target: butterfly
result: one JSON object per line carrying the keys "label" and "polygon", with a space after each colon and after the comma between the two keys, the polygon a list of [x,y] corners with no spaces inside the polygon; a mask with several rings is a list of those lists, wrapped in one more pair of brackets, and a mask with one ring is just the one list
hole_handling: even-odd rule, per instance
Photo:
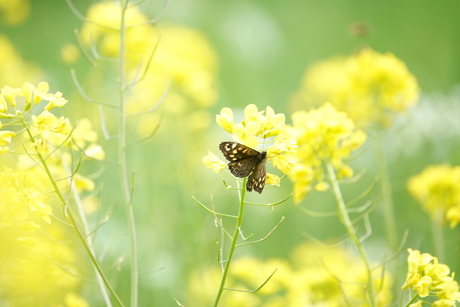
{"label": "butterfly", "polygon": [[265,150],[261,152],[236,142],[221,142],[219,147],[225,158],[230,162],[228,165],[229,169],[234,176],[242,178],[249,176],[246,186],[246,190],[250,192],[253,189],[260,194],[264,188],[266,179],[266,164],[267,154]]}

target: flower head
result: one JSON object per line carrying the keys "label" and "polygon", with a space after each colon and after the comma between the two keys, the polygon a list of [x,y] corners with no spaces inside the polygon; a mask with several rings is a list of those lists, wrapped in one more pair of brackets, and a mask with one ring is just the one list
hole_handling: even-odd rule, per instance
{"label": "flower head", "polygon": [[15,306],[36,306],[37,302],[45,302],[46,306],[69,306],[89,307],[88,302],[80,295],[82,280],[78,277],[84,265],[74,244],[64,243],[67,239],[74,240],[57,222],[52,225],[44,225],[44,232],[35,232],[32,237],[20,237],[15,243],[1,236],[0,243],[3,247],[0,253],[1,258],[9,258],[2,264],[2,274],[0,274],[2,305]]}
{"label": "flower head", "polygon": [[311,185],[315,182],[320,183],[315,186],[318,190],[326,190],[328,185],[324,182],[324,169],[327,163],[332,163],[339,177],[351,177],[353,173],[352,169],[346,164],[346,160],[349,158],[350,154],[365,142],[366,136],[363,132],[355,128],[353,121],[343,112],[338,112],[331,104],[326,104],[322,107],[308,112],[304,111],[297,111],[292,115],[293,123],[293,130],[297,140],[298,147],[297,151],[298,163],[294,169],[294,174],[290,177],[294,182],[294,202],[300,202],[307,193],[312,189]]}
{"label": "flower head", "polygon": [[15,172],[5,166],[0,172],[0,189],[2,197],[0,199],[0,229],[4,229],[4,227],[17,226],[23,227],[27,233],[37,228],[38,224],[36,224],[33,218],[37,217],[48,223],[52,222],[50,218],[52,210],[45,200],[36,182],[32,172],[24,171]]}
{"label": "flower head", "polygon": [[[405,283],[401,288],[405,290],[410,288],[421,297],[433,296],[439,299],[434,302],[433,306],[444,306],[448,307],[455,306],[455,302],[460,300],[460,295],[458,283],[453,279],[454,274],[449,275],[451,271],[447,265],[438,263],[438,259],[426,253],[422,254],[417,250],[408,249],[409,254],[408,259],[408,271]],[[422,306],[420,304],[413,306]]]}
{"label": "flower head", "polygon": [[[346,306],[343,300],[344,294],[352,301],[366,301],[366,294],[363,285],[367,277],[364,266],[359,260],[349,256],[343,246],[326,247],[322,245],[309,243],[298,246],[291,255],[290,260],[273,258],[264,260],[253,257],[246,256],[235,259],[228,276],[227,283],[228,287],[242,289],[253,289],[259,286],[277,268],[276,272],[264,286],[254,294],[241,296],[239,292],[231,291],[222,299],[223,306],[262,306],[266,307],[279,306],[320,306],[337,307]],[[219,281],[220,273],[216,267],[209,270],[201,270],[193,273],[188,284],[189,298],[196,304],[203,306],[209,305],[214,294],[210,289]],[[375,284],[379,286],[379,291],[377,295],[378,306],[385,306],[391,303],[392,296],[391,291],[392,277],[389,273],[376,270],[373,275]],[[328,263],[327,267],[335,273],[333,277],[329,270],[324,268],[324,262]],[[336,278],[349,281],[341,284]],[[359,304],[360,307],[366,304]]]}
{"label": "flower head", "polygon": [[291,102],[298,107],[306,105],[315,105],[327,101],[340,111],[344,111],[361,127],[367,127],[374,123],[385,126],[391,125],[392,114],[404,112],[416,103],[420,91],[416,79],[408,70],[405,64],[391,53],[382,54],[367,48],[346,58],[335,58],[318,63],[306,71],[301,87]]}
{"label": "flower head", "polygon": [[[145,70],[144,82],[137,82],[134,89],[127,97],[127,113],[140,113],[150,109],[157,102],[165,101],[161,104],[164,111],[170,114],[180,116],[179,123],[189,130],[197,130],[208,127],[211,121],[196,121],[196,117],[201,117],[203,109],[207,111],[207,116],[212,117],[207,109],[217,101],[218,95],[217,82],[218,58],[216,53],[204,34],[197,30],[186,26],[168,23],[161,23],[152,25],[147,22],[149,18],[141,10],[139,6],[132,6],[126,12],[124,22],[127,27],[125,69],[128,79],[135,80],[139,79],[139,71]],[[121,7],[112,1],[105,1],[91,6],[88,10],[86,17],[90,22],[85,23],[81,30],[82,42],[88,46],[96,44],[101,54],[107,57],[119,57],[119,33],[113,30],[119,30],[121,22]],[[136,122],[139,134],[149,134],[156,126],[156,114],[147,112]],[[150,63],[145,57],[155,51],[154,56]],[[173,129],[178,128],[175,124]]]}
{"label": "flower head", "polygon": [[57,92],[57,93],[48,98],[45,99],[50,101],[49,102],[45,107],[44,109],[48,111],[54,108],[55,107],[61,107],[65,105],[68,101],[62,97],[62,93],[61,92]]}
{"label": "flower head", "polygon": [[434,165],[426,167],[421,173],[409,179],[407,186],[410,193],[422,206],[425,211],[429,214],[431,218],[435,218],[439,214],[444,215],[446,220],[450,221],[450,227],[453,228],[460,222],[460,166],[453,167],[446,164]]}
{"label": "flower head", "polygon": [[12,131],[0,131],[0,153],[3,153],[9,151],[9,148],[5,146],[6,144],[11,142],[12,138],[16,135],[16,133]]}

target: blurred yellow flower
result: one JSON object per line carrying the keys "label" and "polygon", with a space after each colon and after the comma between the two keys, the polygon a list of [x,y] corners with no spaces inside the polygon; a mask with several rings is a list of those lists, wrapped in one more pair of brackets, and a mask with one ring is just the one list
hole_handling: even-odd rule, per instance
{"label": "blurred yellow flower", "polygon": [[416,104],[420,91],[416,79],[408,70],[405,64],[391,53],[382,54],[366,48],[346,58],[334,58],[316,64],[307,70],[302,81],[301,87],[293,97],[291,102],[296,109],[303,109],[307,106],[317,106],[327,101],[331,103],[337,110],[346,112],[359,127],[366,128],[375,123],[385,126],[391,125],[393,114],[403,112]]}
{"label": "blurred yellow flower", "polygon": [[409,179],[407,187],[411,195],[421,204],[423,209],[429,214],[431,218],[436,218],[438,214],[444,215],[446,220],[450,222],[450,227],[453,228],[460,222],[460,166],[453,167],[446,164],[434,165],[426,167],[421,173]]}
{"label": "blurred yellow flower", "polygon": [[8,152],[9,150],[9,148],[5,146],[8,143],[10,143],[13,137],[16,136],[16,133],[12,131],[0,131],[0,153]]}
{"label": "blurred yellow flower", "polygon": [[[277,269],[271,279],[256,293],[245,293],[230,291],[224,293],[221,301],[223,306],[254,307],[318,306],[337,307],[349,306],[344,297],[344,293],[350,301],[357,302],[366,301],[365,285],[366,281],[366,271],[360,259],[349,255],[343,246],[327,247],[315,244],[302,244],[295,249],[291,255],[290,260],[272,259],[262,260],[257,258],[246,256],[234,260],[227,281],[226,287],[235,289],[252,290],[258,287]],[[191,306],[205,306],[211,304],[214,294],[212,286],[218,284],[220,271],[214,267],[209,270],[193,272],[190,278],[188,289]],[[391,288],[392,284],[392,278],[390,274],[375,270],[374,275],[374,281],[378,287],[379,291],[377,295],[378,306],[387,306],[392,300]],[[353,306],[368,307],[366,303],[358,304]],[[335,277],[344,281],[341,285]],[[330,275],[331,270],[336,276]]]}
{"label": "blurred yellow flower", "polygon": [[[429,296],[433,296],[439,299],[432,306],[443,306],[450,307],[456,305],[456,301],[460,303],[460,295],[458,283],[454,279],[454,272],[449,277],[450,270],[447,265],[438,263],[438,259],[426,253],[422,254],[417,250],[408,249],[409,254],[408,259],[408,271],[405,283],[402,287],[402,289],[406,290],[410,288],[422,298]],[[417,306],[422,306],[421,303]]]}
{"label": "blurred yellow flower", "polygon": [[33,219],[34,216],[42,219],[47,223],[51,223],[50,215],[53,213],[51,207],[47,204],[39,186],[41,182],[35,180],[36,178],[28,171],[14,171],[4,166],[0,173],[0,189],[1,193],[0,202],[0,229],[4,229],[4,227],[19,226],[27,233],[37,229],[37,225]]}
{"label": "blurred yellow flower", "polygon": [[[214,105],[218,98],[217,81],[218,60],[215,52],[204,35],[200,31],[180,25],[170,24],[155,24],[145,23],[149,20],[141,11],[139,6],[132,6],[126,11],[125,22],[127,27],[126,38],[126,80],[138,80],[147,66],[149,57],[154,49],[155,53],[142,82],[136,84],[127,98],[127,113],[141,113],[150,109],[159,101],[163,101],[162,107],[167,113],[177,115],[181,117],[180,123],[192,131],[205,128],[203,124],[211,122],[196,121],[196,116],[189,116],[195,113]],[[119,32],[121,11],[119,6],[112,1],[107,1],[90,6],[86,17],[93,22],[84,23],[81,33],[84,42],[88,47],[92,41],[102,55],[115,58],[119,56]],[[145,113],[136,121],[139,133],[145,134],[150,132],[156,127],[155,114]]]}
{"label": "blurred yellow flower", "polygon": [[[87,119],[81,119],[74,128],[68,118],[62,117],[58,118],[51,112],[54,107],[62,107],[67,101],[60,92],[53,94],[48,92],[50,86],[45,82],[40,82],[37,87],[29,83],[24,83],[22,87],[16,89],[5,85],[1,90],[1,95],[10,106],[15,106],[16,112],[11,119],[4,124],[14,127],[11,123],[22,122],[21,142],[29,141],[26,146],[18,147],[34,153],[36,149],[46,161],[47,167],[55,179],[69,178],[76,165],[68,149],[83,153],[85,158],[102,160],[106,156],[101,146],[96,143],[98,138],[97,134],[92,128],[91,122]],[[47,173],[39,166],[40,161],[29,154],[18,155],[18,161],[17,165],[19,169],[27,169],[28,178],[33,178],[44,186],[41,191],[50,191],[54,190]],[[55,183],[61,191],[68,190],[72,182],[79,192],[94,190],[95,186],[93,181],[77,173],[72,180],[60,180]],[[43,201],[39,201],[41,193],[28,191],[28,199],[38,199],[32,206],[30,202],[30,211],[36,211],[49,223],[50,207],[43,205]],[[0,153],[4,153],[9,151],[7,144],[11,143],[16,134],[14,131],[0,130]],[[26,116],[32,112],[19,111],[19,107],[25,101],[32,108],[38,108],[41,101],[50,101],[39,115]],[[8,214],[16,216],[20,213],[24,216],[23,212],[16,210],[10,210]],[[32,229],[36,226],[24,223],[23,228]]]}
{"label": "blurred yellow flower", "polygon": [[66,307],[90,307],[89,303],[82,297],[73,292],[68,292],[65,296],[64,298],[65,304]]}
{"label": "blurred yellow flower", "polygon": [[294,184],[294,202],[299,203],[307,193],[311,191],[312,185],[316,182],[315,188],[320,191],[326,190],[329,186],[324,180],[325,175],[324,171],[327,163],[331,162],[335,169],[339,178],[350,177],[353,175],[353,170],[345,163],[351,153],[362,145],[366,141],[366,136],[362,131],[357,129],[351,119],[343,112],[337,112],[331,104],[327,104],[316,110],[308,111],[297,111],[292,115],[293,125],[293,133],[296,137],[298,146],[297,151],[298,163],[294,168],[294,173],[290,177]]}
{"label": "blurred yellow flower", "polygon": [[88,178],[85,177],[77,173],[74,176],[75,185],[78,191],[81,193],[83,190],[92,191],[94,190],[95,186],[94,182]]}
{"label": "blurred yellow flower", "polygon": [[0,14],[2,23],[6,25],[13,26],[17,26],[24,23],[30,15],[31,7],[31,3],[27,0],[0,0]]}
{"label": "blurred yellow flower", "polygon": [[68,43],[70,44],[66,44],[61,48],[60,53],[61,51],[61,58],[62,58],[64,62],[71,64],[76,62],[79,59],[80,55],[80,51],[76,45]]}
{"label": "blurred yellow flower", "polygon": [[266,184],[270,185],[274,185],[279,187],[280,185],[281,180],[278,176],[273,174],[267,173],[266,176]]}
{"label": "blurred yellow flower", "polygon": [[[8,259],[2,263],[2,272],[0,276],[0,298],[3,306],[27,307],[40,305],[53,307],[64,306],[85,307],[89,306],[88,302],[78,294],[81,290],[82,279],[79,275],[81,271],[81,258],[73,246],[62,241],[71,242],[73,238],[69,234],[65,234],[58,223],[53,223],[54,225],[44,227],[43,232],[35,232],[33,238],[25,238],[24,242],[13,242],[3,237],[0,238],[0,243],[2,247],[0,251],[0,259]],[[12,234],[18,234],[14,230]]]}

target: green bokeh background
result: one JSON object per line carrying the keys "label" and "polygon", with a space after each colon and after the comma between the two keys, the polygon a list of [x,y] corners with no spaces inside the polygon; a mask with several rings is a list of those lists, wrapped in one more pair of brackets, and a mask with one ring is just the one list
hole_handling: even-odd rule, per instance
{"label": "green bokeh background", "polygon": [[[426,252],[433,252],[430,220],[406,191],[407,179],[423,170],[426,165],[445,163],[459,166],[460,92],[457,86],[460,78],[460,2],[451,0],[386,1],[344,0],[307,1],[295,0],[235,1],[171,0],[161,20],[186,25],[202,31],[215,49],[220,61],[219,87],[221,96],[211,113],[218,113],[222,107],[229,107],[240,113],[244,106],[254,102],[261,110],[268,105],[289,117],[288,100],[298,87],[305,69],[314,62],[338,55],[348,55],[366,45],[380,52],[391,52],[404,61],[418,80],[423,93],[419,105],[396,121],[396,125],[386,131],[384,141],[393,188],[398,233],[401,237],[407,229],[409,235],[400,256],[391,264],[403,279],[406,273],[405,249],[409,247]],[[218,154],[217,144],[231,138],[213,122],[210,128],[192,135],[184,131],[159,130],[156,138],[129,150],[129,169],[136,169],[135,207],[141,271],[164,269],[140,277],[140,306],[175,306],[172,297],[187,302],[185,290],[191,271],[216,266],[217,254],[215,242],[220,239],[220,230],[214,226],[213,217],[198,206],[190,197],[194,196],[209,205],[209,195],[213,193],[215,205],[219,212],[237,213],[236,192],[224,189],[220,179],[232,180],[227,175],[214,173],[203,165],[201,159],[209,149]],[[36,0],[32,2],[32,14],[25,24],[17,27],[1,27],[0,32],[8,36],[25,60],[40,66],[52,91],[62,91],[71,102],[60,112],[75,121],[84,116],[92,117],[96,129],[100,129],[96,107],[86,102],[76,91],[69,72],[70,67],[60,60],[59,51],[64,44],[76,42],[73,30],[80,28],[82,23],[71,11],[65,1]],[[336,218],[314,218],[301,215],[290,200],[272,211],[262,207],[247,207],[244,226],[245,234],[254,233],[255,238],[263,237],[284,215],[286,220],[268,241],[238,250],[236,256],[247,254],[264,259],[272,257],[288,257],[293,248],[306,240],[306,234],[315,238],[332,241],[344,238],[344,231]],[[97,237],[98,250],[107,249],[105,265],[123,300],[129,301],[129,242],[124,208],[118,206],[109,223],[100,230]],[[345,197],[351,199],[365,189],[377,175],[371,146],[366,145],[367,150],[351,164],[356,170],[368,170],[358,183],[344,186]],[[378,208],[370,217],[374,232],[365,245],[372,258],[379,261],[385,251],[385,239],[382,210]],[[103,213],[120,198],[117,170],[110,164],[103,164],[104,174],[96,181],[104,182]],[[460,272],[459,230],[445,228],[446,262],[453,271]],[[313,211],[334,211],[333,197],[328,193],[313,193],[301,203]],[[292,184],[286,180],[280,188],[269,188],[261,195],[249,194],[249,201],[272,202],[285,198],[291,192]],[[155,17],[164,2],[148,0],[140,6],[147,15]],[[366,37],[351,36],[350,27],[354,22],[366,23],[370,31]],[[73,68],[82,75],[91,68],[82,58]],[[120,273],[110,267],[122,254],[127,258]],[[103,142],[110,158],[116,159],[115,142]],[[74,3],[83,14],[94,1],[78,0]],[[174,125],[174,120],[165,118],[165,125]],[[86,166],[83,171],[90,173],[96,170]],[[376,191],[369,197],[377,199],[380,192]],[[399,297],[398,285],[394,296]],[[87,289],[88,298],[94,293]]]}

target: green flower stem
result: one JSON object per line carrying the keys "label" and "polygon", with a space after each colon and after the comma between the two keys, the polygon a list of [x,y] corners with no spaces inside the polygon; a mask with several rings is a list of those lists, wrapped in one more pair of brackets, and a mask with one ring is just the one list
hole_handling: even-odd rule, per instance
{"label": "green flower stem", "polygon": [[443,225],[444,211],[440,210],[432,217],[432,230],[434,243],[434,247],[436,256],[440,262],[444,262],[445,258],[444,251]]}
{"label": "green flower stem", "polygon": [[384,220],[387,238],[387,240],[389,247],[392,251],[396,251],[398,243],[397,240],[397,230],[392,193],[392,189],[388,167],[383,147],[383,139],[382,135],[383,131],[380,129],[377,133],[377,138],[374,143],[374,152],[376,160],[377,165],[378,173],[380,177],[380,183],[382,194],[382,199],[384,216]]}
{"label": "green flower stem", "polygon": [[331,162],[328,162],[327,169],[330,180],[335,197],[337,202],[338,208],[338,213],[339,219],[346,229],[350,238],[356,246],[365,266],[367,274],[367,285],[366,289],[369,302],[371,307],[376,307],[377,305],[375,297],[376,293],[368,258],[359,238],[356,233],[355,229],[349,216],[343,198],[336,176],[334,168]]}
{"label": "green flower stem", "polygon": [[226,280],[229,270],[238,239],[240,230],[242,225],[243,217],[245,202],[246,186],[247,178],[243,178],[240,201],[239,210],[236,224],[229,252],[224,269],[219,287],[213,307],[217,307],[224,289]]}
{"label": "green flower stem", "polygon": [[407,307],[408,307],[413,303],[419,298],[419,295],[417,294],[404,306]]}
{"label": "green flower stem", "polygon": [[131,189],[128,176],[127,167],[126,149],[127,145],[126,140],[127,136],[126,129],[127,124],[126,105],[124,97],[125,89],[125,49],[126,33],[125,16],[128,6],[128,1],[124,0],[122,4],[120,27],[119,66],[119,86],[120,106],[118,148],[118,161],[123,198],[127,209],[131,247],[131,294],[130,307],[137,307],[138,303],[138,280],[139,276],[138,269],[137,244],[135,221],[133,208],[132,204]]}
{"label": "green flower stem", "polygon": [[[81,201],[80,195],[77,190],[75,182],[73,180],[69,180],[71,188],[75,201],[77,210],[81,223],[83,227],[83,232],[88,235],[90,232],[86,216],[83,209],[83,205]],[[107,306],[112,307],[112,304],[106,287],[102,278],[95,267],[97,281],[101,290],[102,295]],[[92,236],[86,236],[86,241],[90,250],[92,254],[95,254],[94,246],[93,243]],[[71,174],[70,170],[64,165],[68,174]]]}
{"label": "green flower stem", "polygon": [[[120,306],[124,306],[122,302],[112,287],[104,273],[91,247],[88,243],[83,233],[76,222],[76,221],[71,210],[66,210],[71,223],[89,256],[100,277],[111,294]],[[38,150],[37,146],[35,146],[35,150],[40,161],[52,185],[55,192],[64,208],[68,208],[68,205],[57,184],[53,177],[44,157]],[[23,117],[19,116],[20,119],[27,132],[32,143],[35,143],[35,139],[32,134]]]}

